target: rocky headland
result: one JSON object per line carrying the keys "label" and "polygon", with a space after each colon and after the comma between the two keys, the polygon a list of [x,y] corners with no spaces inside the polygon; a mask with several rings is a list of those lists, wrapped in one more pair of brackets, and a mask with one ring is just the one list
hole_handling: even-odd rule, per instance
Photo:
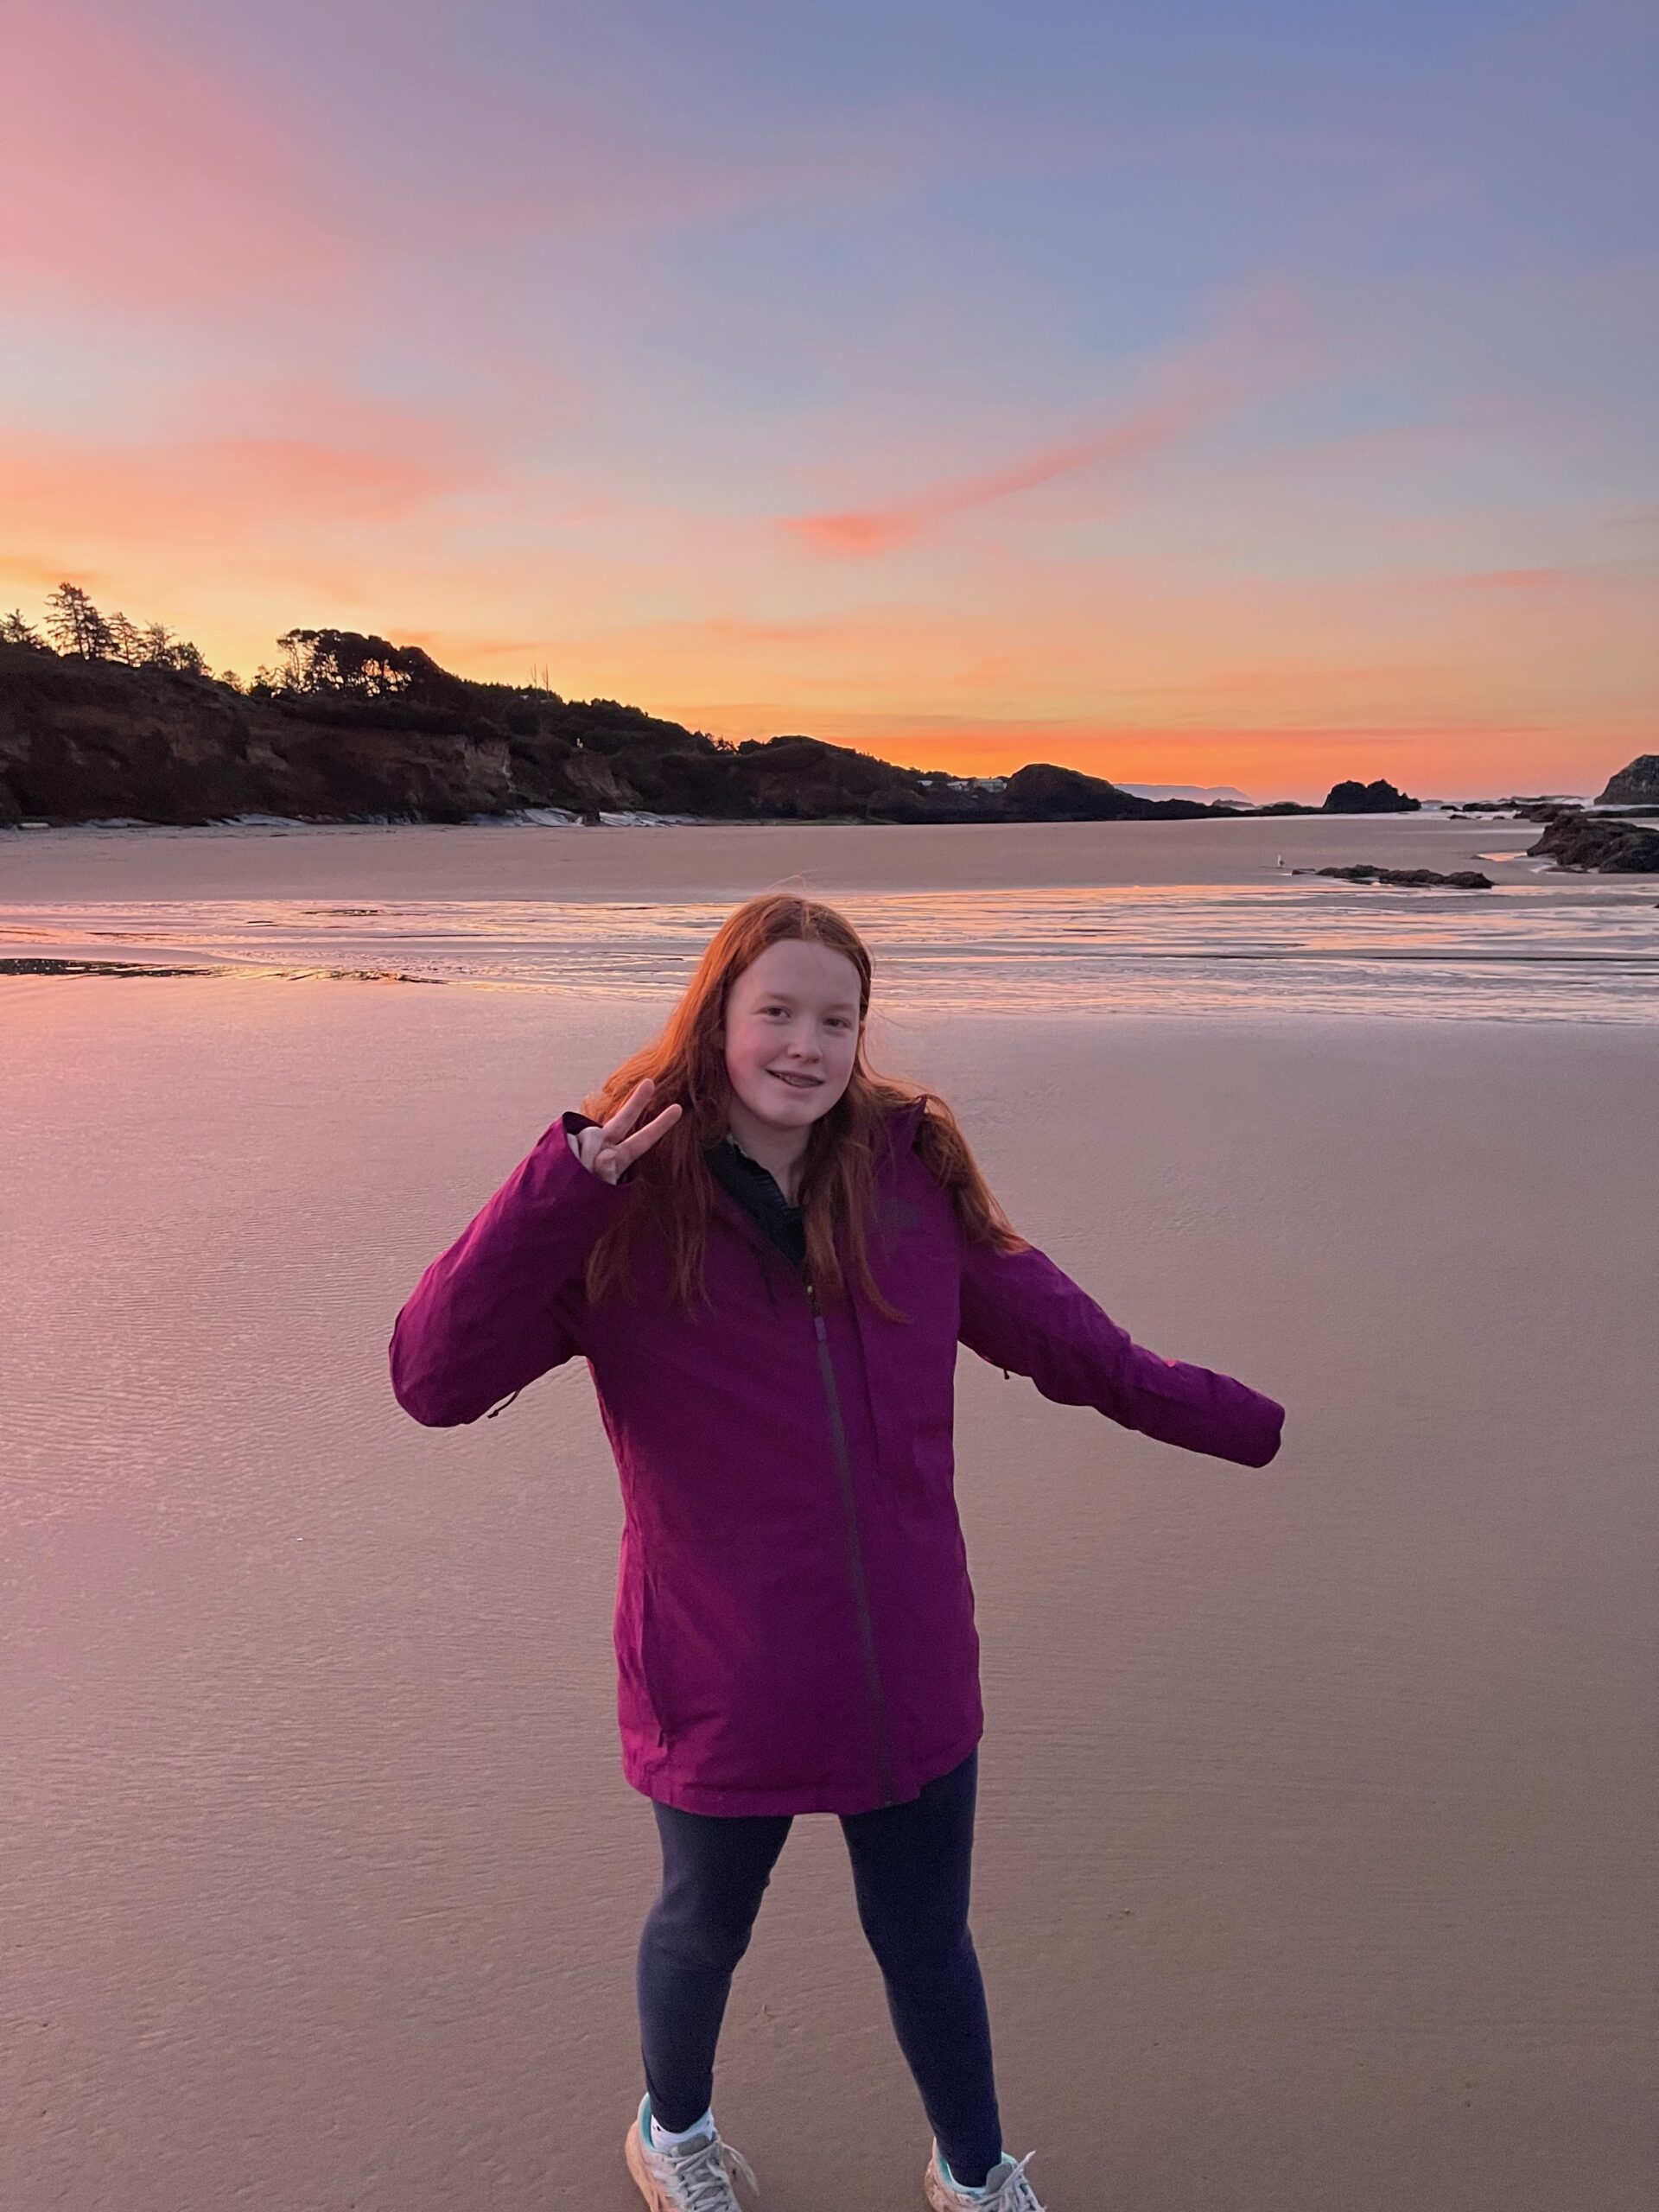
{"label": "rocky headland", "polygon": [[899,766],[869,753],[797,734],[732,743],[613,701],[571,702],[544,688],[480,683],[451,675],[419,650],[349,632],[292,632],[281,641],[287,665],[247,686],[214,677],[200,664],[133,664],[105,652],[55,652],[15,622],[0,643],[0,826],[111,822],[190,825],[257,816],[315,822],[452,822],[550,811],[593,823],[609,815],[725,822],[977,823],[1171,819],[1414,809],[1418,804],[1384,783],[1338,785],[1321,810],[1287,801],[1257,809],[1181,798],[1148,798],[1074,769],[1038,761],[1004,777],[966,777]]}
{"label": "rocky headland", "polygon": [[[278,641],[284,664],[248,684],[214,677],[187,643],[124,657],[94,608],[77,594],[88,650],[55,651],[15,616],[0,622],[0,827],[106,822],[187,825],[261,817],[307,822],[456,822],[531,814],[594,823],[609,816],[695,822],[1007,823],[1152,820],[1314,814],[1363,816],[1421,812],[1422,803],[1385,779],[1338,781],[1319,807],[1287,800],[1254,807],[1229,798],[1152,797],[1071,767],[1034,761],[1006,776],[973,777],[909,767],[802,734],[731,742],[612,700],[569,701],[547,688],[484,683],[454,676],[417,648],[349,631],[295,631]],[[1571,868],[1649,868],[1650,836],[1607,837],[1555,825],[1597,821],[1574,802],[1541,798],[1465,802],[1467,813],[1504,813],[1548,825],[1538,846]],[[1659,755],[1643,755],[1611,780],[1602,799],[1641,806],[1659,786]]]}

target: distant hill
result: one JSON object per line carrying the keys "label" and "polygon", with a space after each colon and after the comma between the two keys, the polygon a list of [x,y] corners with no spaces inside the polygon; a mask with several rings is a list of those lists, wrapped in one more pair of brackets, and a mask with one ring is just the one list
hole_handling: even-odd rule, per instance
{"label": "distant hill", "polygon": [[1252,809],[1257,803],[1234,786],[1198,787],[1185,785],[1153,785],[1136,783],[1122,783],[1117,787],[1135,795],[1152,799],[1178,798],[1212,805],[1225,805]]}

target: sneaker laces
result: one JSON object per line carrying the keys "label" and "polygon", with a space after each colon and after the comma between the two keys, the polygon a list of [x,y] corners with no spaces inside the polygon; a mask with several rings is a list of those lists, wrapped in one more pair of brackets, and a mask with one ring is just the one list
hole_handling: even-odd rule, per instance
{"label": "sneaker laces", "polygon": [[[734,2171],[742,2174],[753,2193],[759,2194],[758,2180],[746,2158],[732,2146],[724,2143],[717,2133],[705,2147],[686,2157],[672,2156],[652,2148],[649,2154],[652,2166],[666,2185],[674,2190],[677,2212],[736,2212],[736,2199],[733,2186]],[[1023,2212],[1017,2199],[1013,2201],[1014,2212]]]}
{"label": "sneaker laces", "polygon": [[995,2191],[976,2202],[982,2202],[986,2212],[1043,2212],[1043,2209],[1026,2176],[1026,2170],[1036,2152],[1033,2152],[1013,2165]]}

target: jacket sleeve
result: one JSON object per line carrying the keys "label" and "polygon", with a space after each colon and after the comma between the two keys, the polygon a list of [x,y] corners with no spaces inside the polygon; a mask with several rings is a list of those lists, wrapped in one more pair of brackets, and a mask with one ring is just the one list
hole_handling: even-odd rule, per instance
{"label": "jacket sleeve", "polygon": [[1034,1247],[1007,1255],[963,1237],[959,1339],[990,1363],[1030,1377],[1042,1394],[1056,1402],[1091,1406],[1121,1425],[1166,1443],[1253,1467],[1265,1466],[1279,1450],[1284,1408],[1233,1378],[1161,1357],[1139,1345],[1047,1256]]}
{"label": "jacket sleeve", "polygon": [[473,1422],[494,1404],[578,1352],[586,1262],[594,1243],[628,1201],[627,1182],[612,1185],[584,1167],[569,1149],[569,1134],[588,1118],[572,1112],[554,1124],[454,1244],[429,1265],[397,1318],[389,1347],[392,1387],[399,1405],[423,1426],[445,1427]]}

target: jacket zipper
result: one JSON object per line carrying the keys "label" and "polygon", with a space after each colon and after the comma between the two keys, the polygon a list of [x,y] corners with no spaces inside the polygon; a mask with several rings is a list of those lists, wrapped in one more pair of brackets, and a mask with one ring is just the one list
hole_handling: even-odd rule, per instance
{"label": "jacket zipper", "polygon": [[855,1487],[825,1322],[819,1307],[816,1289],[808,1278],[801,1277],[813,1319],[817,1357],[829,1412],[831,1436],[842,1495],[849,1564],[854,1591],[884,1807],[896,1802],[889,1731],[858,1523]]}
{"label": "jacket zipper", "polygon": [[[832,1445],[842,1497],[849,1568],[854,1591],[861,1647],[884,1808],[897,1802],[886,1700],[882,1687],[858,1522],[855,1485],[825,1323],[819,1308],[816,1288],[804,1273],[789,1266],[786,1271],[803,1287],[812,1318],[818,1362],[829,1414]],[[721,1191],[735,1213],[741,1217],[741,1235],[760,1259],[770,1297],[772,1247],[770,1241],[753,1236],[750,1217],[736,1198]]]}

